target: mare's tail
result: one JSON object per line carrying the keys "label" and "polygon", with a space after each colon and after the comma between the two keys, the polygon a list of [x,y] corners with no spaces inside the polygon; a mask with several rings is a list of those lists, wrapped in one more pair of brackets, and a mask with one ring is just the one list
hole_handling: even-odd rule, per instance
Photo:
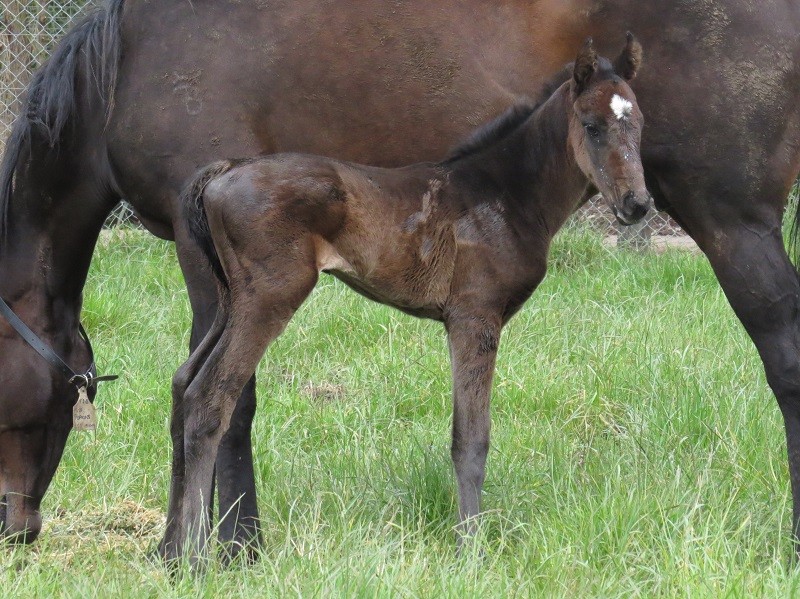
{"label": "mare's tail", "polygon": [[187,222],[190,234],[207,259],[213,272],[223,286],[228,289],[229,284],[211,235],[204,202],[204,191],[209,182],[232,168],[233,163],[229,161],[219,161],[204,167],[189,180],[181,194],[180,204],[183,208],[185,218]]}

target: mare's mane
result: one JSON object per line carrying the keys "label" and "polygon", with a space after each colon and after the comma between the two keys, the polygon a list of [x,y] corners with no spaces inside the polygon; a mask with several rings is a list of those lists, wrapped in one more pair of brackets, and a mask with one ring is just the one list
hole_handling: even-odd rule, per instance
{"label": "mare's mane", "polygon": [[124,0],[108,0],[105,5],[92,11],[76,24],[60,41],[49,58],[35,74],[28,86],[25,97],[6,144],[0,170],[0,244],[6,237],[9,225],[8,214],[14,187],[14,174],[23,158],[23,150],[27,147],[30,152],[32,140],[41,141],[51,150],[57,147],[68,124],[74,121],[79,110],[76,104],[79,95],[78,76],[84,73],[83,90],[96,90],[105,109],[105,117],[107,123],[114,103],[113,99],[121,50],[120,24]]}
{"label": "mare's mane", "polygon": [[547,101],[560,86],[569,79],[572,73],[573,64],[566,65],[547,83],[543,87],[536,102],[526,101],[517,102],[494,119],[481,126],[468,135],[466,139],[450,150],[443,163],[447,164],[478,153],[503,139],[512,133],[524,123]]}

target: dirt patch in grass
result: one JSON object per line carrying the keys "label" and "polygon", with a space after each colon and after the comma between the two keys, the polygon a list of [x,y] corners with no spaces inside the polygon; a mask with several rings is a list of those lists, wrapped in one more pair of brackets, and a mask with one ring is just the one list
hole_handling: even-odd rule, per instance
{"label": "dirt patch in grass", "polygon": [[334,384],[329,382],[315,383],[309,380],[301,389],[301,393],[306,396],[317,402],[323,403],[327,403],[339,400],[343,398],[345,394],[345,389],[343,385],[339,384]]}

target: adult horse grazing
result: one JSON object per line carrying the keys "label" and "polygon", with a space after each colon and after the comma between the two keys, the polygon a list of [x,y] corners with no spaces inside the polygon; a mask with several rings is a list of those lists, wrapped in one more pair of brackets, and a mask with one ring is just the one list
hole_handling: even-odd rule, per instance
{"label": "adult horse grazing", "polygon": [[489,438],[489,398],[501,328],[530,296],[544,277],[548,250],[553,236],[577,207],[590,182],[595,183],[623,222],[636,223],[647,213],[651,200],[645,186],[639,151],[643,119],[632,90],[625,81],[635,77],[642,49],[629,33],[627,45],[615,64],[597,56],[589,40],[575,60],[571,78],[538,106],[518,106],[477,132],[446,161],[391,169],[369,167],[306,154],[282,154],[237,162],[217,162],[202,170],[188,186],[184,198],[190,230],[220,280],[217,316],[208,334],[173,379],[174,400],[185,409],[186,456],[182,508],[166,546],[169,558],[204,547],[207,535],[205,507],[212,498],[212,481],[218,445],[228,426],[238,398],[270,342],[276,338],[316,284],[320,272],[329,272],[367,297],[414,315],[442,321],[447,329],[453,376],[452,456],[459,488],[459,539],[470,533],[479,512]]}
{"label": "adult horse grazing", "polygon": [[[800,521],[800,283],[783,247],[780,224],[787,193],[800,167],[800,9],[796,0],[734,0],[643,2],[639,0],[407,0],[403,3],[368,0],[331,4],[321,0],[220,2],[175,0],[109,0],[75,26],[34,78],[5,149],[0,177],[0,295],[30,328],[76,372],[85,372],[92,358],[78,328],[82,290],[100,225],[119,198],[127,198],[151,232],[175,240],[194,312],[192,346],[198,345],[215,315],[215,284],[187,232],[178,199],[182,183],[200,166],[221,157],[297,150],[388,167],[440,158],[457,139],[525,96],[537,97],[546,78],[574,57],[574,49],[590,34],[601,53],[615,52],[621,31],[634,30],[653,58],[632,85],[647,122],[641,149],[646,182],[658,205],[676,217],[706,253],[735,311],[757,346],[786,423],[796,527]],[[0,318],[0,499],[0,531],[17,540],[33,541],[40,529],[39,505],[59,462],[71,425],[70,409],[78,392]],[[249,383],[219,448],[216,474],[221,537],[234,549],[259,537],[250,441],[255,398]],[[172,503],[181,495],[183,464],[183,405],[174,405],[172,423],[173,458]]]}

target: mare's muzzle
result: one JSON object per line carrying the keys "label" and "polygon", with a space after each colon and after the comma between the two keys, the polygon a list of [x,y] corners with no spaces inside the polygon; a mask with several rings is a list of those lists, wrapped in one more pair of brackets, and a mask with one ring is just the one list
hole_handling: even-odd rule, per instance
{"label": "mare's muzzle", "polygon": [[11,492],[0,498],[0,543],[21,544],[31,543],[39,536],[42,526],[42,518],[38,509],[31,509],[26,503],[24,496],[15,497]]}
{"label": "mare's muzzle", "polygon": [[620,223],[626,226],[636,224],[646,216],[653,204],[652,198],[648,192],[641,193],[637,193],[631,190],[625,194],[617,205],[612,204],[612,210],[615,216]]}

